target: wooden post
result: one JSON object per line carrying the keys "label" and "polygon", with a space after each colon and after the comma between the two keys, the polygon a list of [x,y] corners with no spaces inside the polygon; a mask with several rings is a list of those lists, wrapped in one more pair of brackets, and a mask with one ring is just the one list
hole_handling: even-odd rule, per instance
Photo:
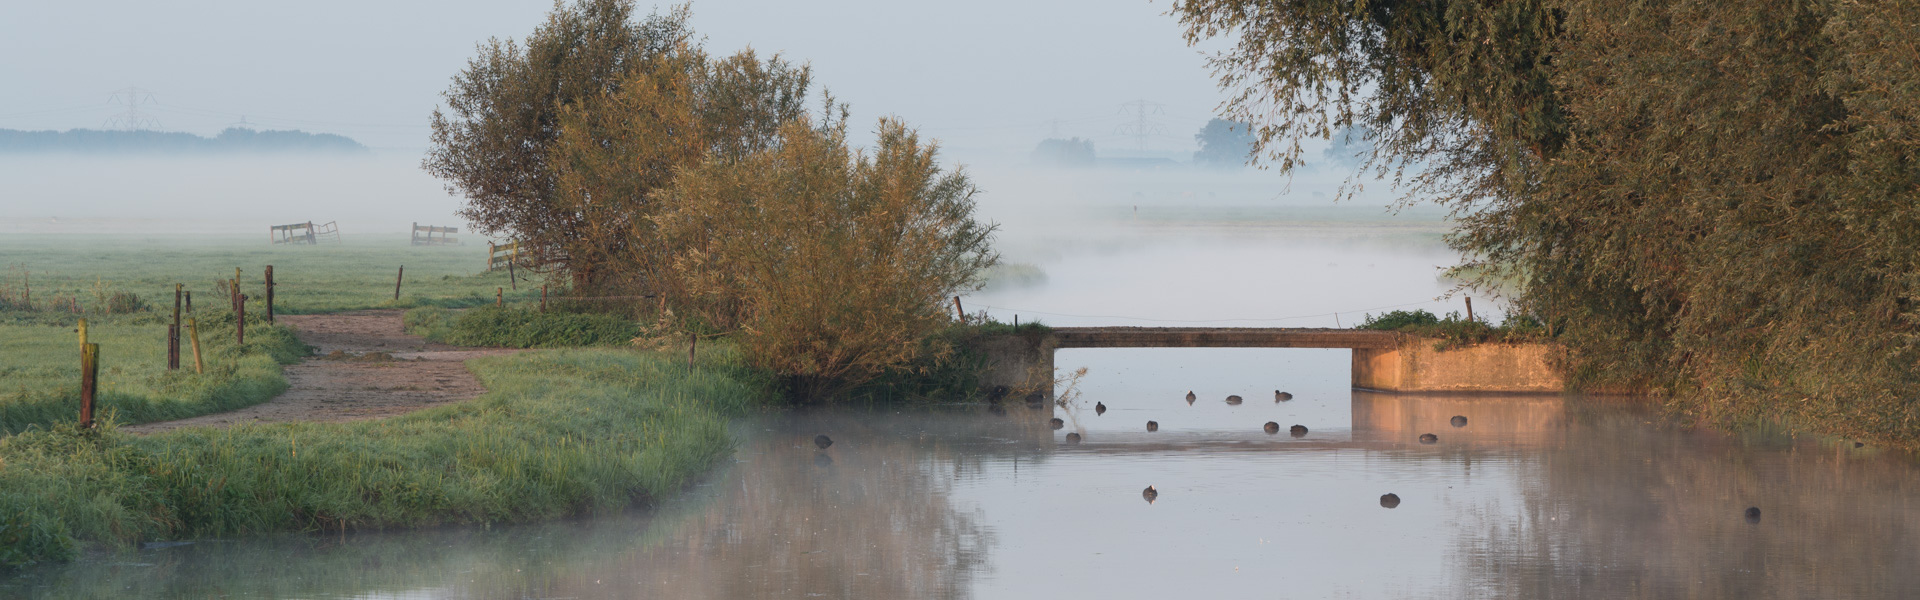
{"label": "wooden post", "polygon": [[79,318],[77,324],[77,329],[79,345],[83,351],[87,343],[87,322],[85,318]]}
{"label": "wooden post", "polygon": [[489,252],[487,262],[487,271],[493,270],[493,258],[496,251],[496,243],[489,241]]}
{"label": "wooden post", "polygon": [[1465,304],[1467,312],[1467,319],[1470,323],[1475,320],[1470,296],[1465,298]]}
{"label": "wooden post", "polygon": [[500,288],[496,287],[496,308],[503,308],[503,298],[504,288]]}
{"label": "wooden post", "polygon": [[245,313],[244,304],[246,296],[240,295],[236,304],[238,308],[236,315],[236,343],[244,346]]}
{"label": "wooden post", "polygon": [[399,300],[401,292],[401,287],[404,276],[404,265],[400,265],[396,278],[396,283],[394,295],[394,299],[395,301]]}
{"label": "wooden post", "polygon": [[517,277],[514,264],[515,261],[510,259],[508,262],[508,267],[510,278],[510,286],[517,292]]}
{"label": "wooden post", "polygon": [[953,299],[957,314],[959,319],[962,324],[966,324],[966,316],[962,307],[961,301],[959,296],[955,296]]}
{"label": "wooden post", "polygon": [[187,314],[191,315],[193,311],[192,296],[190,290],[185,293],[185,306]]}
{"label": "wooden post", "polygon": [[197,333],[197,319],[189,318],[188,323],[189,336],[196,368],[196,374],[204,374],[204,369],[201,348]]}
{"label": "wooden post", "polygon": [[238,283],[238,279],[230,280],[230,295],[229,299],[230,303],[230,310],[237,313],[240,309],[240,305]]}
{"label": "wooden post", "polygon": [[698,335],[695,333],[690,333],[689,356],[688,363],[690,368],[694,367],[697,345]]}
{"label": "wooden post", "polygon": [[272,264],[265,267],[265,289],[266,311],[266,319],[270,324],[274,322],[275,311],[274,306],[275,293],[274,289],[275,285],[274,281]]}
{"label": "wooden post", "polygon": [[179,358],[182,304],[183,300],[183,285],[176,283],[175,290],[175,299],[171,322],[168,335],[168,345],[167,366],[168,370],[177,370],[179,366]]}
{"label": "wooden post", "polygon": [[545,313],[547,310],[547,301],[548,285],[543,283],[542,290],[540,308],[540,312]]}
{"label": "wooden post", "polygon": [[98,344],[88,343],[82,347],[81,366],[81,395],[80,426],[85,429],[94,427],[93,417],[97,385],[98,363]]}

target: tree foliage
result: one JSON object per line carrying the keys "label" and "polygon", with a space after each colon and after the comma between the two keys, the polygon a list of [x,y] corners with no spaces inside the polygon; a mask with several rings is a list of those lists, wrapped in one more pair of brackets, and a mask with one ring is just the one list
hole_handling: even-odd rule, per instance
{"label": "tree foliage", "polygon": [[571,106],[617,91],[634,66],[659,64],[663,57],[685,49],[691,42],[685,6],[636,21],[632,0],[579,0],[573,5],[557,5],[546,21],[521,43],[490,38],[443,94],[446,107],[433,113],[430,147],[422,168],[445,181],[449,192],[468,199],[460,214],[484,233],[519,239],[538,262],[566,266],[568,244],[581,230],[583,214],[556,203],[557,176],[552,165],[552,146],[562,133],[561,114]]}
{"label": "tree foliage", "polygon": [[1914,302],[1920,298],[1920,167],[1916,167],[1916,107],[1920,107],[1920,9],[1913,4],[1825,0],[1785,3],[1725,3],[1685,0],[1621,3],[1597,0],[1423,1],[1292,0],[1288,1],[1188,0],[1176,5],[1191,40],[1233,36],[1236,46],[1214,59],[1222,84],[1235,91],[1228,116],[1256,120],[1261,148],[1284,169],[1297,165],[1303,140],[1361,126],[1373,145],[1368,167],[1452,207],[1459,227],[1449,239],[1485,277],[1524,281],[1515,307],[1542,318],[1569,346],[1582,381],[1647,385],[1676,394],[1676,405],[1705,422],[1769,418],[1851,435],[1907,440],[1920,439],[1920,350]]}
{"label": "tree foliage", "polygon": [[963,172],[943,170],[937,163],[937,148],[896,120],[882,120],[871,156],[848,146],[844,122],[827,116],[817,128],[804,119],[785,124],[774,147],[733,161],[717,156],[681,173],[662,197],[665,206],[656,219],[663,239],[680,252],[671,267],[693,298],[682,303],[710,322],[739,327],[739,344],[749,361],[785,375],[792,390],[802,398],[821,398],[940,350],[922,343],[951,322],[943,302],[954,292],[978,287],[978,275],[998,259],[989,246],[994,227],[973,220],[975,188]]}
{"label": "tree foliage", "polygon": [[1255,139],[1251,124],[1213,118],[1194,137],[1200,149],[1193,156],[1195,163],[1221,168],[1242,168],[1253,158]]}

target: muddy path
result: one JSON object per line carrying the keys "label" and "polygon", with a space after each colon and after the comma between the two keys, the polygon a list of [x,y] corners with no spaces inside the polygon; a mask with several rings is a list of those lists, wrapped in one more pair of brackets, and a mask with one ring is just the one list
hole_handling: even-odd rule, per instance
{"label": "muddy path", "polygon": [[474,357],[515,353],[513,349],[472,349],[438,344],[404,333],[400,310],[371,310],[321,315],[282,315],[276,321],[296,328],[300,340],[318,349],[315,355],[283,368],[290,389],[265,403],[233,411],[183,419],[122,427],[124,431],[146,434],[183,427],[303,421],[338,422],[373,419],[402,414],[437,405],[468,400],[486,391],[462,363]]}

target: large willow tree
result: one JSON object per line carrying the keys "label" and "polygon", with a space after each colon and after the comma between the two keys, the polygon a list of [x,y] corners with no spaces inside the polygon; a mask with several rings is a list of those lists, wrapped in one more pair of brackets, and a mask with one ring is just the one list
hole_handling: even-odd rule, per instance
{"label": "large willow tree", "polygon": [[1452,207],[1459,227],[1449,240],[1488,276],[1521,280],[1516,307],[1546,320],[1569,346],[1580,383],[1642,385],[1673,394],[1676,406],[1706,423],[1778,418],[1803,427],[1912,444],[1920,435],[1920,363],[1915,310],[1920,288],[1920,164],[1915,163],[1920,137],[1920,8],[1909,2],[1868,3],[1840,0],[1752,3],[1699,1],[1515,0],[1510,1],[1188,0],[1175,5],[1192,41],[1221,36],[1234,45],[1214,60],[1223,86],[1234,91],[1227,117],[1258,124],[1261,149],[1284,170],[1301,164],[1303,141],[1355,126],[1374,137],[1371,170]]}

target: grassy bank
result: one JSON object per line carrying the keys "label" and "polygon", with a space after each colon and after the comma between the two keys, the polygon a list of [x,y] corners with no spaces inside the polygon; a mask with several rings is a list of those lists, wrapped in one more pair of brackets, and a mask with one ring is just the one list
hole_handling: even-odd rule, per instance
{"label": "grassy bank", "polygon": [[[264,266],[273,265],[276,274],[276,310],[283,314],[302,314],[373,308],[428,306],[468,307],[494,303],[496,288],[512,288],[508,272],[486,272],[486,241],[473,236],[465,246],[411,246],[408,235],[344,235],[342,243],[313,246],[272,245],[262,236],[111,236],[22,234],[0,237],[0,298],[20,298],[30,286],[33,304],[40,310],[66,310],[70,300],[77,300],[85,311],[97,312],[115,292],[130,292],[152,306],[171,306],[173,285],[180,282],[205,305],[225,306],[225,281],[241,268],[241,290],[257,300],[252,312],[263,309]],[[522,271],[517,291],[508,289],[507,302],[538,302],[540,284],[527,281]],[[394,299],[396,277],[405,266],[400,299]]]}
{"label": "grassy bank", "polygon": [[592,313],[542,312],[529,308],[484,306],[458,311],[437,307],[415,308],[404,313],[403,321],[408,333],[439,342],[458,345],[521,348],[551,348],[597,346],[625,346],[642,333],[640,326],[631,319],[613,315]]}
{"label": "grassy bank", "polygon": [[605,349],[567,350],[478,359],[469,364],[490,391],[476,400],[379,421],[236,426],[228,429],[189,429],[141,438],[107,430],[88,434],[64,427],[0,439],[0,544],[0,561],[61,560],[85,544],[122,545],[145,540],[210,537],[290,530],[316,531],[524,521],[614,510],[676,489],[731,449],[724,422],[768,395],[765,377],[741,368],[724,345],[703,353],[700,365],[689,370],[683,355]]}
{"label": "grassy bank", "polygon": [[[232,312],[217,313],[203,312],[200,333],[205,373],[194,373],[191,346],[182,334],[182,370],[167,371],[165,361],[167,327],[157,314],[96,316],[90,318],[89,341],[100,345],[101,363],[97,409],[124,424],[169,420],[231,410],[263,402],[287,388],[280,365],[297,361],[308,349],[286,328],[249,320],[246,345],[235,344]],[[0,396],[0,433],[14,433],[78,418],[80,369],[74,316],[34,315],[30,318],[0,319]]]}
{"label": "grassy bank", "polygon": [[1393,311],[1377,315],[1368,314],[1357,328],[1366,330],[1393,331],[1438,340],[1438,350],[1484,343],[1512,343],[1548,341],[1551,335],[1538,321],[1524,315],[1510,315],[1498,326],[1483,321],[1463,319],[1456,311],[1440,317],[1424,310]]}

